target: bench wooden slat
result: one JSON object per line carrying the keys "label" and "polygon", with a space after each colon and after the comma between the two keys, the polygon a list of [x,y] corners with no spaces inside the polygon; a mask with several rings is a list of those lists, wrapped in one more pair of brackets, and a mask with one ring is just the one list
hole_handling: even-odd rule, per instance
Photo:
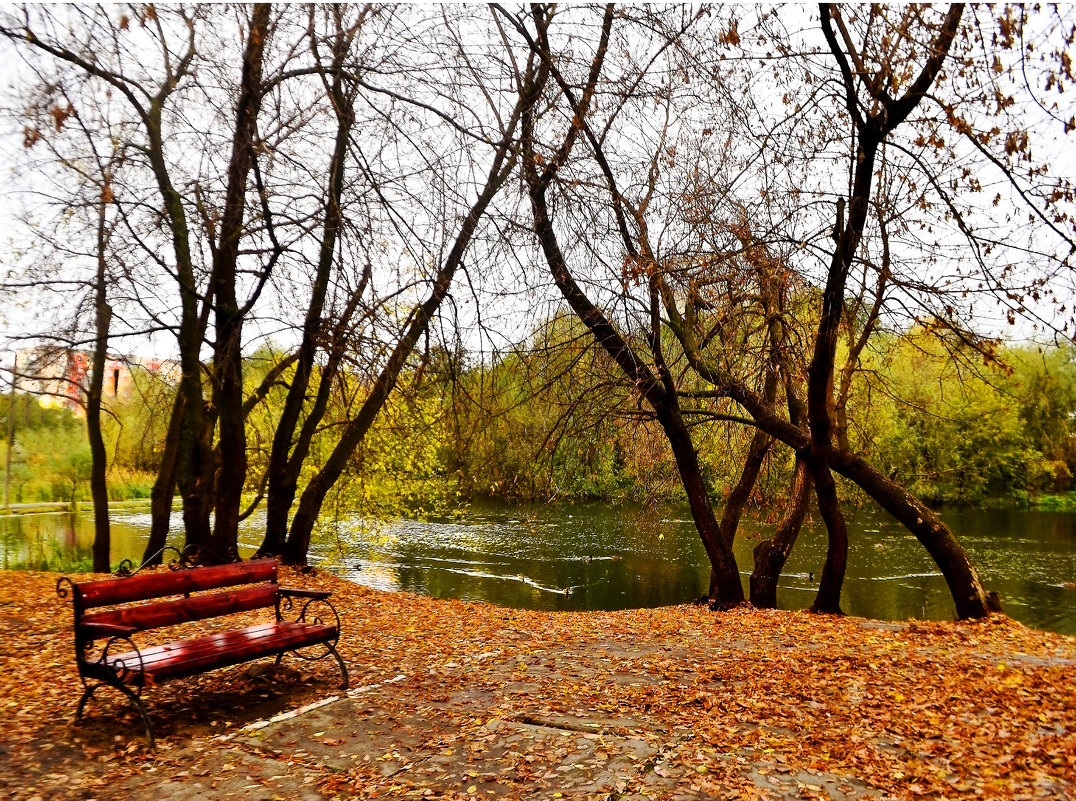
{"label": "bench wooden slat", "polygon": [[198,653],[219,650],[231,640],[238,636],[254,638],[271,635],[278,627],[291,625],[287,623],[266,620],[241,629],[235,629],[144,648],[140,652],[146,665],[162,660],[167,660],[179,656],[180,652],[193,655]]}
{"label": "bench wooden slat", "polygon": [[243,628],[224,631],[209,635],[177,641],[141,649],[142,660],[148,671],[157,663],[187,657],[195,658],[201,654],[227,650],[229,645],[234,646],[237,639],[241,637],[253,640],[265,637],[271,637],[280,627],[294,625],[289,623],[270,621],[266,621]]}
{"label": "bench wooden slat", "polygon": [[120,580],[110,579],[74,584],[76,599],[84,609],[195,592],[229,586],[276,581],[277,573],[277,563],[275,559],[258,560],[185,570],[162,572],[132,577]]}
{"label": "bench wooden slat", "polygon": [[[202,620],[224,615],[275,606],[278,590],[277,584],[267,584],[245,589],[216,592],[210,594],[86,614],[82,617],[81,624],[101,624],[133,627],[140,631],[164,627],[186,622]],[[106,633],[94,635],[91,628],[84,631],[95,638],[111,636]]]}
{"label": "bench wooden slat", "polygon": [[[338,633],[335,626],[275,622],[254,625],[246,628],[172,643],[147,649],[141,652],[141,663],[137,653],[129,652],[107,657],[108,664],[122,663],[127,669],[137,671],[140,664],[142,673],[156,681],[180,677],[240,663],[279,652],[334,640]],[[139,682],[139,672],[128,676],[128,681]]]}

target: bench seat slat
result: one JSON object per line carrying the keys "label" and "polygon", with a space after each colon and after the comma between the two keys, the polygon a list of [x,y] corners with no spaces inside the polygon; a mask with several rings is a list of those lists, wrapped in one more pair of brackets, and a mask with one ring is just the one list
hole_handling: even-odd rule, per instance
{"label": "bench seat slat", "polygon": [[[275,606],[278,592],[278,584],[267,584],[238,590],[214,592],[210,594],[86,614],[81,619],[81,624],[101,624],[133,627],[140,631],[158,628],[262,608]],[[98,637],[110,636],[101,632]],[[85,630],[93,635],[93,628]]]}
{"label": "bench seat slat", "polygon": [[74,587],[77,600],[85,609],[195,592],[229,586],[277,581],[277,563],[275,559],[262,559],[247,562],[233,563],[187,570],[167,571],[117,580],[111,579],[76,583]]}
{"label": "bench seat slat", "polygon": [[148,672],[156,663],[187,658],[197,658],[206,653],[214,653],[234,647],[240,641],[254,642],[272,636],[281,629],[292,625],[286,622],[276,622],[270,621],[258,623],[241,629],[229,630],[203,636],[150,647],[141,650],[142,658]]}
{"label": "bench seat slat", "polygon": [[[284,621],[259,624],[244,628],[149,648],[141,652],[143,670],[128,677],[128,681],[138,682],[142,673],[157,682],[241,663],[259,657],[335,640],[339,633],[335,625],[304,624]],[[136,672],[140,663],[135,651],[108,656],[107,665],[121,664]]]}

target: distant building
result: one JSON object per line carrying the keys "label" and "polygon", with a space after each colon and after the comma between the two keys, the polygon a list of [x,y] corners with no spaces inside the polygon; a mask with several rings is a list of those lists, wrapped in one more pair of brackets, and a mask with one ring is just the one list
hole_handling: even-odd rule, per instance
{"label": "distant building", "polygon": [[[18,374],[16,378],[16,391],[37,395],[43,404],[67,408],[80,417],[85,413],[84,405],[92,366],[92,353],[64,348],[42,346],[17,352]],[[158,377],[167,383],[178,383],[181,371],[179,362],[134,356],[109,356],[106,360],[103,388],[103,397],[105,401],[130,397],[134,389],[134,377],[136,372]]]}

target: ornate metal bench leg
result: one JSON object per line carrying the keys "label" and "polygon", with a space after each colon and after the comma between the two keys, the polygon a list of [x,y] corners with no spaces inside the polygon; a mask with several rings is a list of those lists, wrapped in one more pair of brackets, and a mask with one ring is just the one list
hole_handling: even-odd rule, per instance
{"label": "ornate metal bench leg", "polygon": [[[133,703],[140,715],[145,727],[150,749],[155,749],[155,738],[148,714],[138,694],[124,684],[108,682],[107,686],[115,688],[124,694]],[[78,703],[75,718],[76,723],[80,722],[87,702],[96,690],[105,685],[104,682],[87,686]]]}
{"label": "ornate metal bench leg", "polygon": [[78,703],[75,718],[75,722],[78,723],[81,719],[84,712],[85,705],[94,692],[102,685],[100,684],[87,685],[87,686]]}
{"label": "ornate metal bench leg", "polygon": [[340,690],[347,690],[349,685],[349,679],[347,670],[345,664],[334,645],[330,644],[328,646],[330,652],[335,658],[340,668],[342,675],[342,682],[340,686]]}
{"label": "ornate metal bench leg", "polygon": [[136,707],[142,718],[146,731],[150,750],[155,750],[155,738],[148,714],[138,695],[126,685],[114,685],[129,698]]}

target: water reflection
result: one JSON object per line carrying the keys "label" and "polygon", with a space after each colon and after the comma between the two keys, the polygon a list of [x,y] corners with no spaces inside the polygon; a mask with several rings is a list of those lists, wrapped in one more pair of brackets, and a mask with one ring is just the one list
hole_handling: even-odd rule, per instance
{"label": "water reflection", "polygon": [[[708,581],[705,554],[685,509],[674,507],[644,509],[628,505],[510,506],[479,502],[462,517],[426,521],[400,520],[388,523],[352,518],[327,527],[312,547],[312,561],[358,583],[377,588],[547,610],[613,609],[672,604],[694,600],[705,592]],[[1076,590],[1065,587],[1076,583],[1076,514],[990,509],[943,514],[974,559],[987,586],[1001,593],[1007,613],[1031,626],[1076,634]],[[887,619],[952,619],[955,610],[944,580],[919,543],[893,520],[860,512],[849,519],[850,553],[841,606],[850,614]],[[49,561],[50,554],[63,552],[88,558],[92,535],[92,517],[87,513],[73,519],[70,515],[29,515],[0,519],[4,556],[11,564]],[[825,553],[825,530],[819,525],[805,527],[777,592],[779,605],[788,609],[810,606]],[[129,505],[114,509],[112,560],[140,558],[149,526],[148,508]],[[754,545],[771,530],[747,523],[735,549],[746,583]],[[245,521],[240,535],[241,553],[251,555],[260,541],[264,519],[256,515]],[[173,520],[173,532],[182,528],[178,513]],[[177,534],[169,544],[181,545]]]}

